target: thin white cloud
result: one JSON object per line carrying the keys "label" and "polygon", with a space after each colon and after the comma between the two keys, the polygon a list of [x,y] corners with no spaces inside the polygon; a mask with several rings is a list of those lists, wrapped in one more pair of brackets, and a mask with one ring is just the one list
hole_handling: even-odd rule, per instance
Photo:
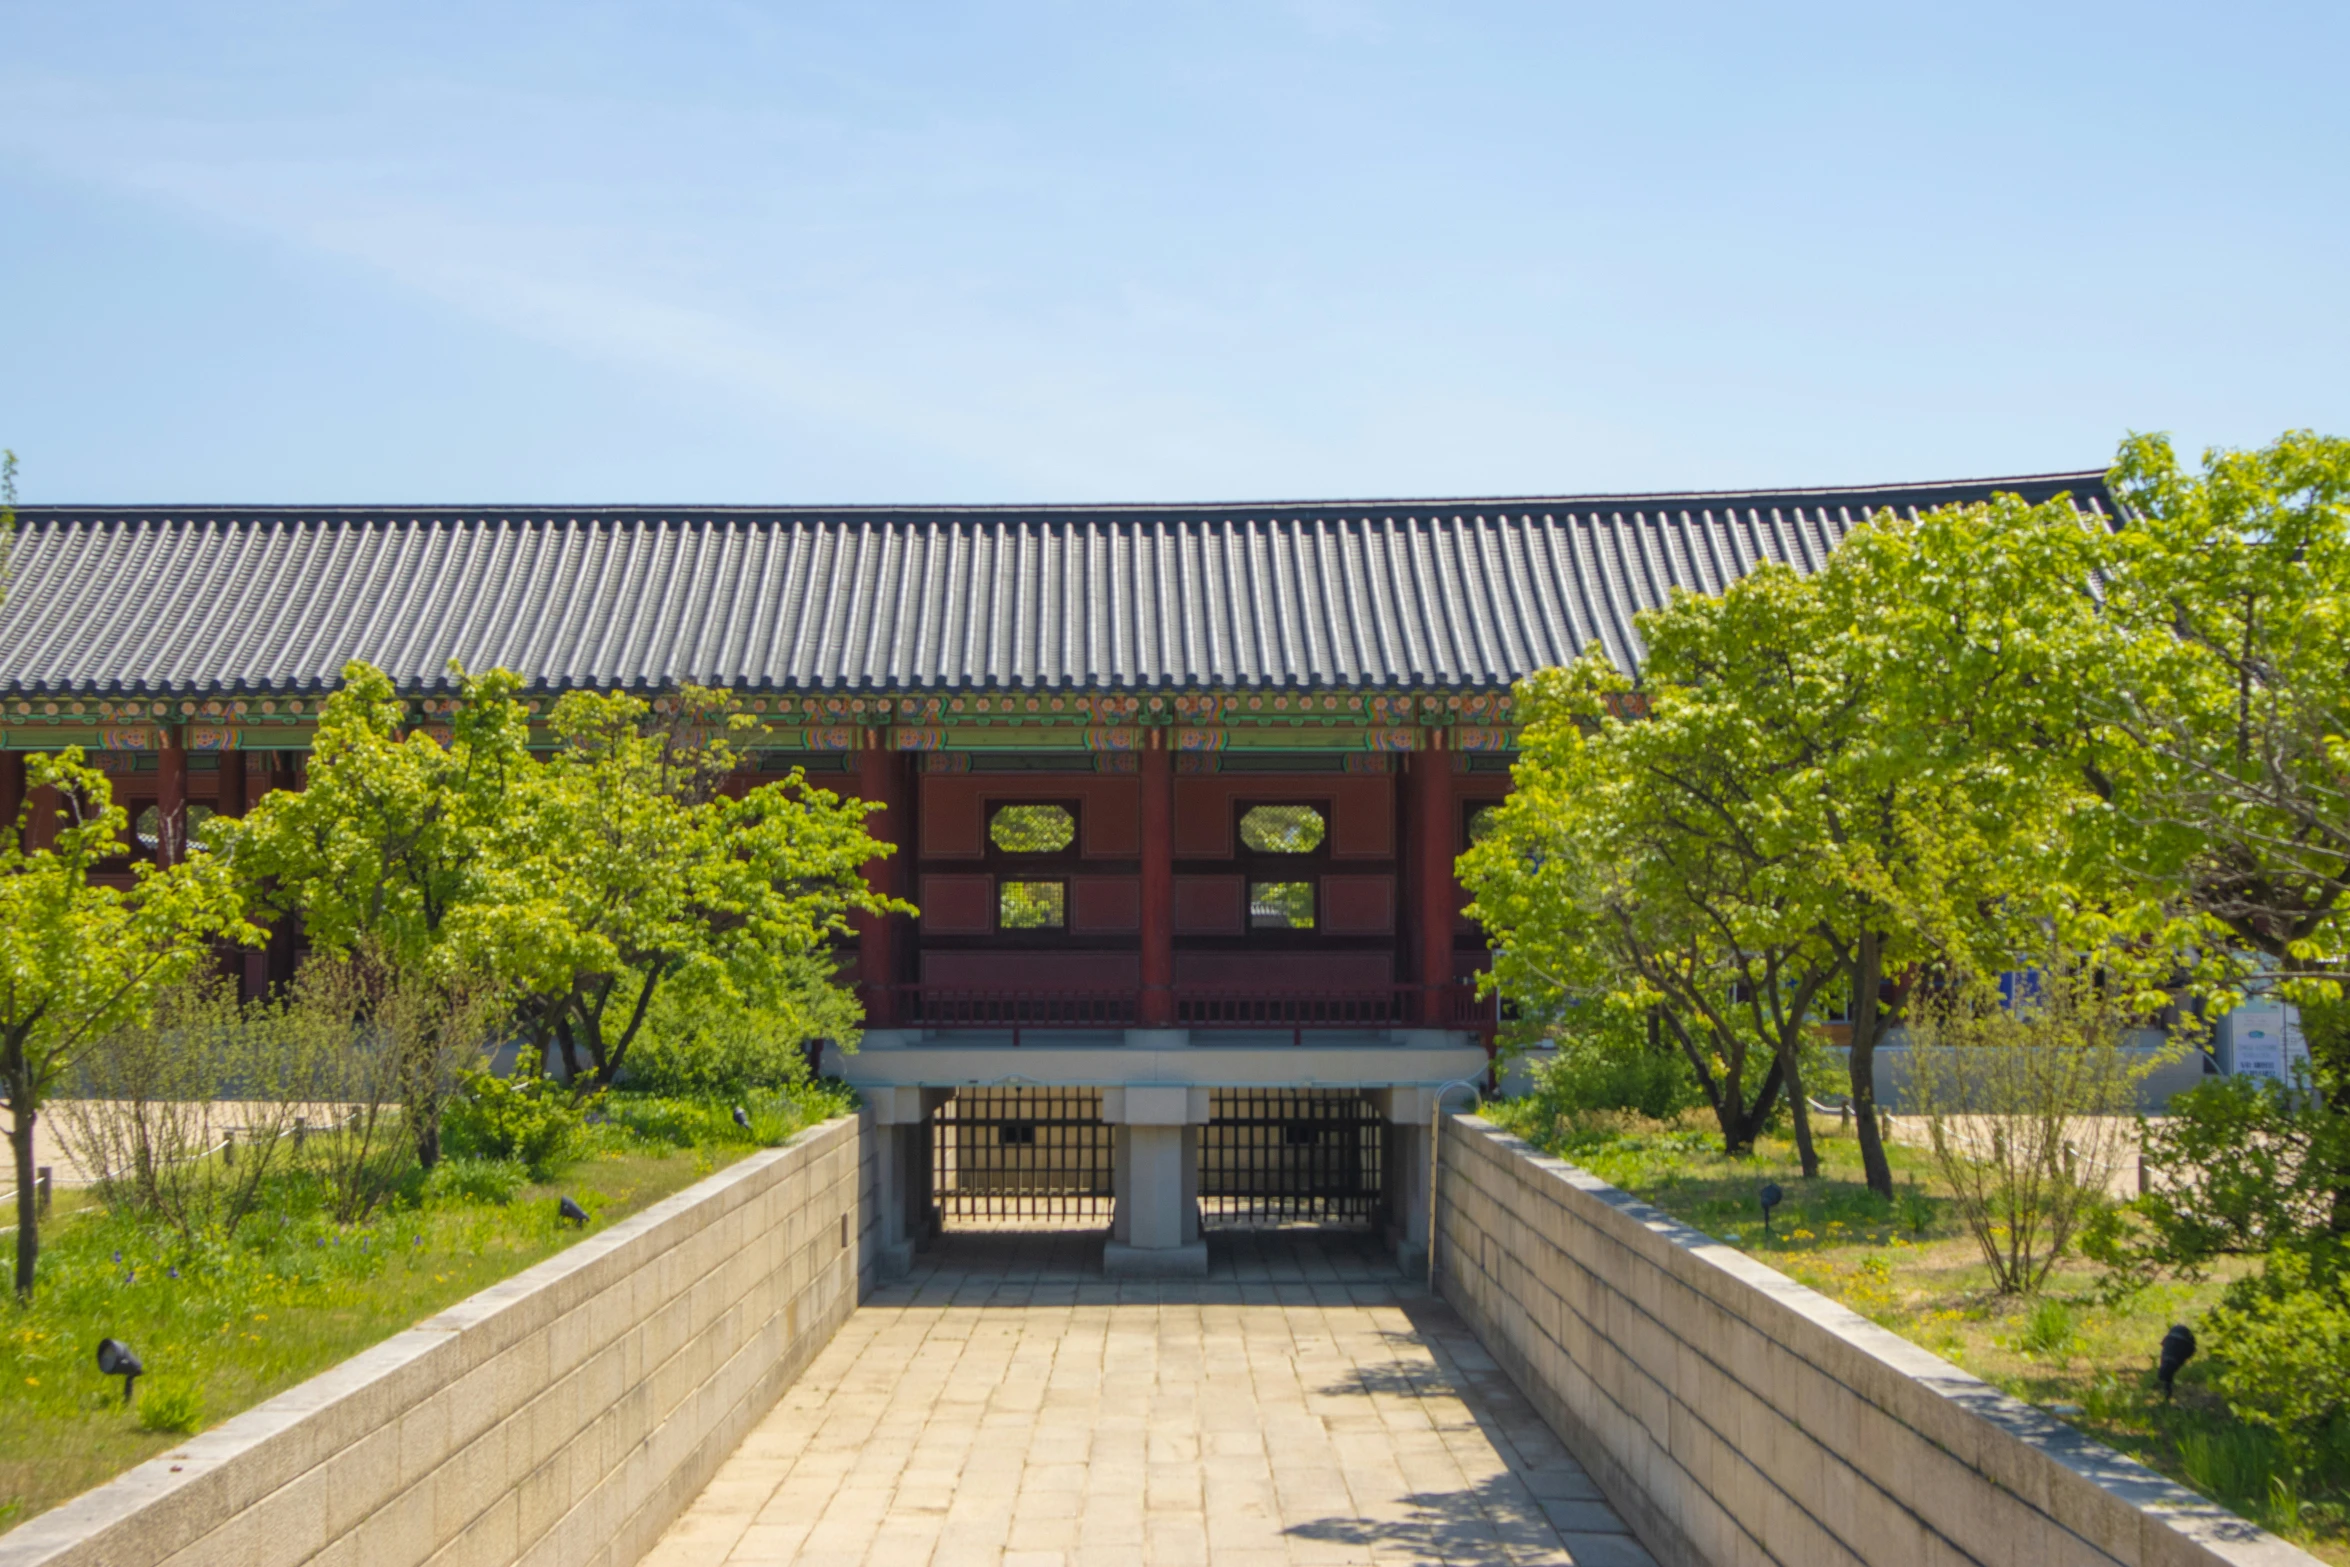
{"label": "thin white cloud", "polygon": [[[924,297],[886,267],[870,278],[827,276],[829,261],[796,299],[788,277],[803,270],[777,249],[794,238],[716,211],[700,234],[649,231],[627,222],[626,203],[606,221],[532,219],[526,210],[509,216],[422,194],[437,183],[467,194],[471,179],[440,180],[430,161],[333,148],[340,126],[252,125],[152,112],[88,92],[17,90],[30,109],[0,128],[0,139],[56,174],[239,228],[347,267],[361,268],[489,326],[587,360],[720,393],[778,419],[854,429],[1056,494],[1145,492],[1201,468],[1277,472],[1314,457],[1249,421],[1141,375],[1121,374],[1088,345],[961,297]],[[1144,297],[1136,302],[1144,333],[1199,328],[1199,306]],[[767,271],[786,275],[779,301]]]}

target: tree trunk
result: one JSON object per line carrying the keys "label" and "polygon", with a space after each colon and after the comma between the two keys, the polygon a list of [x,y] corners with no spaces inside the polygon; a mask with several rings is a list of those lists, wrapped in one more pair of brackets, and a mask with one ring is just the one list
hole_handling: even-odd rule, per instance
{"label": "tree trunk", "polygon": [[448,1024],[446,1017],[434,1017],[425,1024],[426,1036],[412,1045],[421,1046],[421,1058],[409,1062],[407,1091],[403,1108],[421,1167],[428,1172],[436,1167],[440,1157],[441,1123],[444,1095],[441,1076]]}
{"label": "tree trunk", "polygon": [[557,1016],[555,1031],[567,1084],[576,1085],[580,1082],[584,1069],[578,1050],[576,1041],[567,1014]]}
{"label": "tree trunk", "polygon": [[1819,1159],[1811,1128],[1808,1102],[1800,1070],[1797,1044],[1783,1042],[1778,1053],[1782,1076],[1790,1105],[1794,1133],[1802,1174],[1805,1179],[1816,1179],[1819,1174]]}
{"label": "tree trunk", "polygon": [[17,1190],[17,1226],[14,1286],[19,1301],[30,1301],[33,1294],[39,1242],[34,1140],[36,1113],[31,1107],[31,1095],[24,1092],[21,1084],[10,1084],[12,1115],[10,1134]]}
{"label": "tree trunk", "polygon": [[607,1041],[603,1031],[601,1009],[595,1019],[592,1040],[597,1063],[595,1086],[599,1089],[609,1088],[615,1083],[620,1069],[649,1012],[649,1007],[664,971],[656,968],[647,972],[642,981],[627,1024],[617,1041]]}
{"label": "tree trunk", "polygon": [[1850,1093],[1866,1183],[1872,1192],[1889,1201],[1894,1197],[1892,1174],[1880,1131],[1873,1085],[1874,1054],[1883,1024],[1879,995],[1882,978],[1882,944],[1878,932],[1864,930],[1855,945],[1852,969],[1852,1032],[1848,1058]]}
{"label": "tree trunk", "polygon": [[1783,1076],[1780,1062],[1774,1058],[1762,1084],[1751,1105],[1741,1105],[1733,1084],[1733,1092],[1725,1094],[1717,1106],[1717,1117],[1723,1132],[1726,1155],[1739,1156],[1750,1153],[1769,1116],[1783,1085]]}

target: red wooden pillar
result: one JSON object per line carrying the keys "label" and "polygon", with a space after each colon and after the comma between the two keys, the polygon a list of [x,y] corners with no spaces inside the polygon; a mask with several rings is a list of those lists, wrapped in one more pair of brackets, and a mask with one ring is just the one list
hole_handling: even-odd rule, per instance
{"label": "red wooden pillar", "polygon": [[25,772],[23,752],[0,752],[0,842],[13,847],[18,818],[25,803]]}
{"label": "red wooden pillar", "polygon": [[27,820],[24,847],[28,852],[53,848],[59,828],[63,804],[59,790],[53,785],[44,785],[29,790]]}
{"label": "red wooden pillar", "polygon": [[1165,1027],[1175,1023],[1172,906],[1173,763],[1166,730],[1156,727],[1146,733],[1146,743],[1139,754],[1141,847],[1140,878],[1140,982],[1137,1021],[1143,1027]]}
{"label": "red wooden pillar", "polygon": [[[282,987],[292,984],[297,965],[299,940],[299,917],[289,912],[271,923],[269,944],[261,956],[263,960],[256,995],[265,994],[273,987]],[[297,771],[301,753],[273,752],[266,755],[263,786],[251,796],[256,800],[270,791],[296,788],[300,782]]]}
{"label": "red wooden pillar", "polygon": [[167,868],[184,859],[187,799],[186,753],[183,747],[184,732],[180,726],[164,726],[161,731],[157,841],[157,865]]}
{"label": "red wooden pillar", "polygon": [[[233,748],[222,752],[220,759],[219,791],[214,808],[223,816],[240,817],[246,813],[252,800],[266,787],[266,770],[259,782],[252,777],[247,752]],[[248,1000],[259,999],[267,990],[267,956],[265,948],[244,948],[237,954],[233,971],[239,976],[241,997]]]}
{"label": "red wooden pillar", "polygon": [[[892,917],[867,915],[859,919],[859,977],[865,1000],[868,1027],[893,1027],[897,1018],[894,938],[896,933]],[[858,758],[859,794],[866,801],[883,805],[885,811],[867,818],[866,829],[877,840],[897,846],[900,816],[895,785],[895,754],[884,746],[889,734],[885,729],[869,729]],[[870,859],[862,869],[869,889],[884,897],[898,896],[900,854]]]}
{"label": "red wooden pillar", "polygon": [[1442,731],[1426,730],[1426,748],[1410,754],[1412,773],[1411,808],[1418,891],[1419,970],[1422,1022],[1432,1026],[1444,1023],[1444,988],[1453,982],[1454,862],[1453,791],[1450,754],[1440,748]]}

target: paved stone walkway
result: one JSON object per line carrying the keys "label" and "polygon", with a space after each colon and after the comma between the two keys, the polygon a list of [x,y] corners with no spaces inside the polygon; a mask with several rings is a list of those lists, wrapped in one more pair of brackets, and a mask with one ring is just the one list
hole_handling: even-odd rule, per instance
{"label": "paved stone walkway", "polygon": [[1293,1231],[1213,1240],[1210,1278],[1189,1284],[1111,1281],[1098,1274],[1099,1236],[956,1235],[922,1255],[915,1274],[870,1297],[647,1559],[648,1567],[794,1563],[918,1567],[1098,1567],[1448,1562],[1652,1567],[1651,1559],[1453,1313],[1357,1239]]}

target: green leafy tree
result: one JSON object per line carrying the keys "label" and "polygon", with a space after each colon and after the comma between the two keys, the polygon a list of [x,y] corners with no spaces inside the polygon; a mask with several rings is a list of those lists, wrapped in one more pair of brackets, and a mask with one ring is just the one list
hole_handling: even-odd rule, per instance
{"label": "green leafy tree", "polygon": [[2129,514],[2106,563],[2112,617],[2124,636],[2105,716],[2132,744],[2115,796],[2152,873],[2167,878],[2235,944],[2259,954],[2277,971],[2339,981],[2350,949],[2350,657],[2350,441],[2296,430],[2260,451],[2209,451],[2199,475],[2182,471],[2165,437],[2134,437],[2123,445],[2110,482]]}
{"label": "green leafy tree", "polygon": [[[2204,925],[2207,999],[2225,1006],[2253,975],[2313,1011],[2308,1035],[2323,1106],[2296,1105],[2295,1117],[2350,1117],[2350,1030],[2339,1026],[2338,1002],[2350,977],[2350,656],[2350,441],[2293,430],[2260,450],[2207,450],[2199,472],[2183,469],[2165,437],[2137,436],[2123,444],[2110,484],[2128,511],[2105,568],[2119,648],[2102,715],[2122,740],[2113,768],[2115,852]],[[2296,1171],[2296,1185],[2332,1193],[2319,1210],[2333,1235],[2350,1235],[2350,1143],[2338,1127],[2307,1126],[2308,1166]]]}
{"label": "green leafy tree", "polygon": [[1814,577],[1768,566],[1712,598],[1684,594],[1638,620],[1649,649],[1636,702],[1610,691],[1611,672],[1595,660],[1529,681],[1517,797],[1462,863],[1482,917],[1500,938],[1495,972],[1503,988],[1537,997],[1590,986],[1622,1007],[1653,995],[1664,1024],[1689,1049],[1734,1149],[1752,1136],[1725,1087],[1760,1059],[1793,1098],[1799,1151],[1813,1168],[1800,1085],[1801,1052],[1834,1007],[1850,1024],[1849,1082],[1870,1186],[1890,1197],[1893,1183],[1874,1114],[1874,1054],[1908,986],[1930,966],[1955,974],[1991,974],[2045,947],[2044,921],[2097,946],[2114,938],[2109,881],[2074,855],[2073,818],[2098,805],[2084,760],[2091,727],[2082,707],[2107,639],[2092,593],[2098,537],[2062,499],[2035,508],[2005,496],[1988,505],[1870,521]]}
{"label": "green leafy tree", "polygon": [[[1623,677],[1596,650],[1566,669],[1540,672],[1519,687],[1527,720],[1513,793],[1460,864],[1475,900],[1470,911],[1495,936],[1494,978],[1505,992],[1558,1003],[1548,1011],[1564,1033],[1649,1009],[1687,1060],[1733,1154],[1750,1148],[1784,1095],[1793,1103],[1806,1168],[1817,1168],[1801,1103],[1801,1022],[1833,966],[1810,933],[1775,897],[1769,868],[1739,842],[1738,818],[1757,779],[1741,763],[1724,723],[1735,718],[1718,694],[1652,673],[1645,716],[1634,716]],[[1641,624],[1659,653],[1658,619]]]}
{"label": "green leafy tree", "polygon": [[73,750],[27,757],[27,783],[63,801],[62,821],[46,848],[26,849],[29,804],[0,836],[0,1084],[7,1092],[17,1194],[16,1293],[28,1299],[34,1288],[40,1238],[33,1141],[36,1120],[51,1095],[71,1078],[81,1054],[110,1031],[137,1023],[163,993],[207,962],[219,937],[255,943],[261,935],[246,922],[236,882],[216,856],[198,851],[167,870],[139,864],[128,890],[92,879],[95,867],[119,854],[127,817],[112,800],[108,779]]}
{"label": "green leafy tree", "polygon": [[2093,591],[2104,534],[2063,496],[2035,505],[2002,495],[1985,504],[1937,509],[1912,518],[1885,511],[1852,532],[1806,589],[1819,600],[1809,643],[1786,651],[1804,675],[1785,684],[1795,702],[1755,712],[1756,721],[1787,733],[1790,764],[1775,798],[1768,840],[1787,857],[1792,890],[1843,969],[1837,989],[1849,1024],[1849,1080],[1868,1185],[1890,1198],[1893,1178],[1878,1132],[1873,1089],[1875,1052],[1923,975],[1938,972],[1947,986],[2034,963],[2057,931],[2060,946],[2148,986],[2168,976],[2170,948],[2125,916],[2133,896],[2110,851],[2110,815],[2100,794],[2095,696],[2114,655]]}
{"label": "green leafy tree", "polygon": [[328,953],[351,953],[390,972],[368,993],[400,997],[399,1016],[359,1020],[374,1026],[398,1025],[401,1110],[419,1158],[428,1168],[438,1160],[440,1114],[489,1014],[483,994],[507,981],[514,959],[505,946],[513,921],[495,901],[495,864],[514,836],[537,768],[528,751],[528,717],[515,676],[503,671],[465,677],[449,743],[408,727],[406,706],[381,670],[353,662],[322,712],[304,789],[272,792],[240,821],[214,828],[225,854],[280,912],[298,912],[313,944]]}
{"label": "green leafy tree", "polygon": [[543,1038],[552,1033],[572,1066],[600,1087],[615,1080],[664,987],[679,986],[721,1005],[754,1004],[777,1014],[831,1015],[819,998],[785,1005],[784,992],[829,981],[807,962],[849,932],[852,913],[911,912],[911,905],[876,898],[859,874],[863,863],[891,851],[864,831],[864,818],[877,807],[814,787],[799,773],[736,793],[724,785],[737,765],[731,737],[754,723],[723,692],[690,689],[658,705],[624,694],[569,693],[551,716],[558,750],[529,787],[527,807],[514,813],[494,879],[498,943],[526,979],[527,1007]]}

